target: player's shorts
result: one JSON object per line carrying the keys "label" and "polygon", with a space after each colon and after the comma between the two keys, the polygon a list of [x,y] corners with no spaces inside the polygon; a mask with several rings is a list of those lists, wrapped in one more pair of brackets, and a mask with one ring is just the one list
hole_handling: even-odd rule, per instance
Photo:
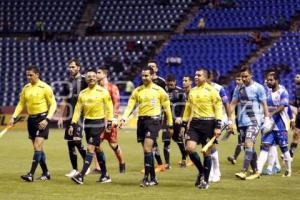
{"label": "player's shorts", "polygon": [[148,116],[140,116],[139,118],[138,116],[137,129],[137,142],[142,142],[146,139],[144,138],[149,138],[156,142],[158,135],[159,131],[161,128],[161,117],[159,116],[152,117]]}
{"label": "player's shorts", "polygon": [[202,144],[204,146],[214,135],[215,124],[215,120],[209,119],[208,120],[204,119],[199,119],[193,118],[191,122],[190,123],[189,129],[186,136],[186,140],[189,140],[194,141],[198,144]]}
{"label": "player's shorts", "polygon": [[172,137],[172,139],[177,143],[181,143],[183,142],[183,138],[180,136],[180,132],[181,126],[180,124],[175,124],[173,121],[174,126],[173,127],[174,132],[171,138],[169,134],[168,131],[167,126],[164,127],[162,134],[162,140],[163,142],[168,141],[170,141]]}
{"label": "player's shorts", "polygon": [[85,119],[84,122],[84,129],[86,137],[87,144],[93,145],[95,146],[99,146],[101,142],[100,135],[105,129],[105,124],[104,119]]}
{"label": "player's shorts", "polygon": [[108,133],[104,130],[103,134],[102,132],[100,137],[101,139],[101,141],[106,140],[110,143],[118,143],[117,136],[117,127],[115,126],[113,126],[111,131],[112,132]]}
{"label": "player's shorts", "polygon": [[262,138],[262,143],[265,144],[275,145],[274,144],[281,146],[279,147],[283,147],[288,146],[288,135],[287,131],[274,131],[275,130],[268,132],[269,133],[263,135]]}
{"label": "player's shorts", "polygon": [[74,128],[73,135],[69,135],[68,132],[69,126],[70,128],[71,121],[67,121],[66,123],[66,127],[65,132],[64,139],[69,141],[76,140],[81,140],[83,136],[83,129],[82,125],[83,121],[82,118],[76,125]]}
{"label": "player's shorts", "polygon": [[300,129],[300,115],[298,114],[297,113],[296,118],[295,125],[297,129]]}
{"label": "player's shorts", "polygon": [[254,142],[255,143],[257,137],[259,132],[259,126],[257,125],[252,125],[248,126],[240,127],[240,133],[239,137],[241,137],[240,140],[243,144],[246,140],[250,140]]}
{"label": "player's shorts", "polygon": [[40,137],[46,139],[44,140],[48,139],[49,129],[49,124],[47,125],[45,129],[41,130],[38,127],[40,122],[47,118],[47,113],[40,113],[42,114],[30,115],[29,115],[27,123],[27,126],[29,135],[29,139],[33,140],[37,137]]}

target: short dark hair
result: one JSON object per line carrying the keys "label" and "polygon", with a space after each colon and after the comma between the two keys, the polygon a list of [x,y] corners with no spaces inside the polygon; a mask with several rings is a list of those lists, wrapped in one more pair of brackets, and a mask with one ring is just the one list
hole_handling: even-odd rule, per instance
{"label": "short dark hair", "polygon": [[75,63],[79,68],[81,66],[80,62],[78,58],[71,58],[68,62],[68,64],[72,64],[70,63],[75,62]]}
{"label": "short dark hair", "polygon": [[89,67],[86,72],[86,73],[91,72],[93,72],[97,74],[97,70],[95,68],[91,67]]}
{"label": "short dark hair", "polygon": [[143,67],[142,71],[145,71],[149,70],[151,75],[155,74],[154,73],[154,72],[153,68],[149,66],[144,66],[146,67]]}
{"label": "short dark hair", "polygon": [[271,76],[276,80],[280,81],[280,79],[278,73],[277,73],[273,71],[272,71],[268,73],[266,77]]}
{"label": "short dark hair", "polygon": [[174,74],[168,74],[166,78],[166,80],[167,82],[176,81],[176,78]]}
{"label": "short dark hair", "polygon": [[107,77],[108,75],[108,69],[104,67],[101,67],[96,70],[101,70]]}
{"label": "short dark hair", "polygon": [[40,70],[38,66],[32,65],[31,65],[27,67],[26,70],[27,71],[32,71],[36,74],[40,74]]}
{"label": "short dark hair", "polygon": [[200,67],[195,70],[197,71],[203,71],[205,75],[205,76],[207,80],[210,76],[210,74],[209,70],[204,67]]}
{"label": "short dark hair", "polygon": [[186,77],[191,81],[193,81],[193,77],[190,75],[186,74],[182,77],[184,78]]}
{"label": "short dark hair", "polygon": [[148,64],[151,63],[155,63],[158,67],[158,63],[154,60],[150,60],[149,59]]}
{"label": "short dark hair", "polygon": [[249,74],[252,74],[252,71],[250,67],[248,66],[244,66],[240,69],[240,73],[248,71],[246,72],[249,72]]}

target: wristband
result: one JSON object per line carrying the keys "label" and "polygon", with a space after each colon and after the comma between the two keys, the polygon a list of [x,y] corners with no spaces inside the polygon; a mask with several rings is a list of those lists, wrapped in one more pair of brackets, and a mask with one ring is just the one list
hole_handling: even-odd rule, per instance
{"label": "wristband", "polygon": [[181,125],[181,127],[185,128],[186,130],[187,126],[187,122],[183,121]]}
{"label": "wristband", "polygon": [[107,125],[106,128],[108,129],[112,129],[112,121],[107,121]]}
{"label": "wristband", "polygon": [[168,127],[169,129],[173,129],[173,125],[169,125]]}

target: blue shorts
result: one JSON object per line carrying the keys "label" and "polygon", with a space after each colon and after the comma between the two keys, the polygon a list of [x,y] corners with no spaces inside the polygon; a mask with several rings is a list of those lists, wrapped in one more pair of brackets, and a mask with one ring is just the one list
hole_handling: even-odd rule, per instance
{"label": "blue shorts", "polygon": [[274,144],[281,146],[279,147],[283,147],[288,146],[288,135],[287,131],[272,131],[262,136],[262,143],[265,144],[275,145]]}

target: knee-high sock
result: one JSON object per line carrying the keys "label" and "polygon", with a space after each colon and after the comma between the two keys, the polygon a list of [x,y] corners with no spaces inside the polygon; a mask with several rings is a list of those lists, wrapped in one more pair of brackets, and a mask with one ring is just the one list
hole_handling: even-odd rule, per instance
{"label": "knee-high sock", "polygon": [[114,152],[116,157],[117,157],[119,164],[121,164],[125,163],[123,153],[121,148],[118,144],[115,148],[112,148]]}
{"label": "knee-high sock", "polygon": [[170,164],[170,141],[164,141],[164,156],[166,164]]}
{"label": "knee-high sock", "polygon": [[34,174],[37,167],[40,162],[40,161],[42,157],[42,151],[35,151],[33,157],[32,163],[30,171],[30,174],[34,175],[32,174]]}
{"label": "knee-high sock", "polygon": [[177,144],[180,150],[182,158],[182,160],[186,160],[187,154],[186,153],[185,146],[183,142],[177,142]]}
{"label": "knee-high sock", "polygon": [[190,153],[189,156],[191,160],[192,160],[198,170],[199,174],[200,175],[204,175],[204,169],[202,164],[198,153],[196,152],[192,152],[194,153]]}
{"label": "knee-high sock", "polygon": [[290,156],[293,157],[294,156],[294,152],[295,152],[298,144],[296,143],[291,143],[290,148]]}
{"label": "knee-high sock", "polygon": [[[274,165],[279,169],[281,169],[280,162],[279,162],[277,149],[275,145],[272,145],[269,150],[269,154],[268,159],[270,158],[272,160],[268,161],[268,169],[272,170],[274,166]],[[274,163],[271,162],[275,161],[274,162]]]}
{"label": "knee-high sock", "polygon": [[257,171],[257,154],[255,150],[254,149],[252,159],[250,163],[251,167],[254,173],[255,172]]}
{"label": "knee-high sock", "polygon": [[46,156],[44,152],[42,150],[42,156],[40,161],[40,165],[42,169],[43,173],[43,175],[47,175],[48,171],[47,165],[46,162]]}
{"label": "knee-high sock", "polygon": [[163,164],[162,161],[160,154],[159,148],[157,143],[156,141],[153,145],[153,152],[158,165],[162,165]]}
{"label": "knee-high sock", "polygon": [[211,156],[205,156],[204,159],[204,179],[207,183],[209,180],[209,176],[211,168],[212,160],[211,161]]}
{"label": "knee-high sock", "polygon": [[86,156],[86,152],[87,153],[85,148],[83,144],[82,145],[82,141],[74,141],[75,144],[83,160],[84,160]]}
{"label": "knee-high sock", "polygon": [[263,167],[268,158],[268,151],[261,149],[257,162],[257,166],[259,174],[260,173],[262,173]]}
{"label": "knee-high sock", "polygon": [[68,141],[67,145],[68,144],[69,157],[71,162],[71,164],[73,169],[78,170],[77,159],[77,155],[75,147],[75,145],[74,141]]}
{"label": "knee-high sock", "polygon": [[96,156],[101,170],[101,172],[103,176],[107,174],[107,171],[105,157],[104,152],[96,152]]}
{"label": "knee-high sock", "polygon": [[247,171],[251,161],[253,157],[253,148],[251,147],[246,147],[245,150],[245,154],[244,158],[243,169],[241,170],[246,171]]}
{"label": "knee-high sock", "polygon": [[[150,153],[148,152],[144,152],[144,162],[145,174],[145,178],[148,179],[151,171],[152,171],[152,168],[154,168],[153,155],[150,151]],[[154,172],[155,174],[155,171]]]}
{"label": "knee-high sock", "polygon": [[292,169],[291,168],[291,158],[289,150],[288,152],[287,150],[284,154],[284,160],[286,167],[286,168],[290,173]]}
{"label": "knee-high sock", "polygon": [[212,170],[215,172],[213,172],[215,176],[219,176],[221,175],[220,171],[219,160],[218,152],[215,148],[215,151],[211,154],[212,166]]}
{"label": "knee-high sock", "polygon": [[82,174],[83,176],[87,173],[86,172],[88,169],[93,159],[93,157],[94,153],[87,152],[84,162],[83,167],[81,172],[81,176]]}
{"label": "knee-high sock", "polygon": [[236,145],[236,146],[233,157],[235,158],[233,159],[237,159],[242,149],[242,144],[240,144]]}

